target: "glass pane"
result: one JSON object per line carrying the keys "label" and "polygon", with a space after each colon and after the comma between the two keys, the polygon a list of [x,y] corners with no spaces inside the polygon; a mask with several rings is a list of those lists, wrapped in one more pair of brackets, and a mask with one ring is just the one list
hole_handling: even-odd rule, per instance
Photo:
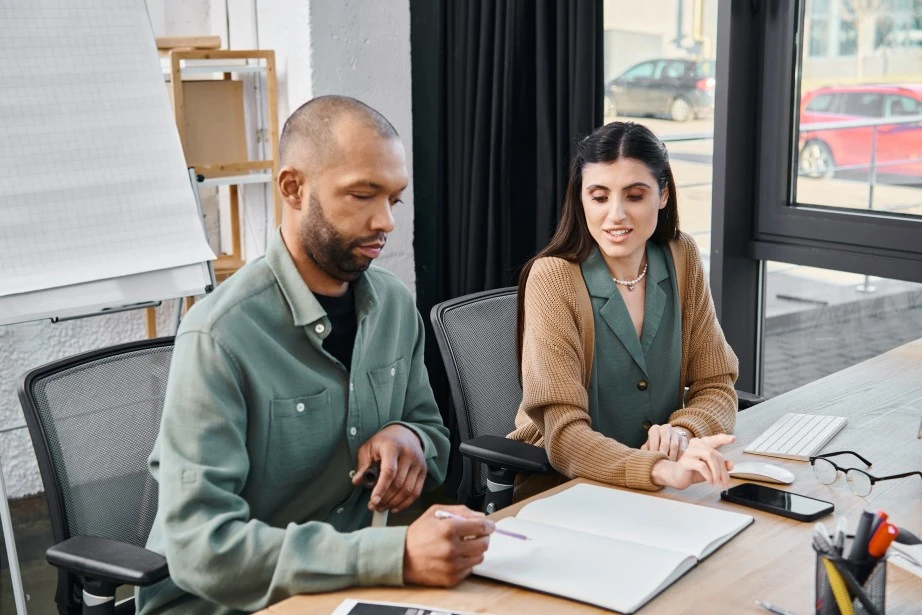
{"label": "glass pane", "polygon": [[763,395],[774,396],[803,385],[917,339],[922,331],[922,284],[767,261],[766,272],[765,315],[763,345]]}
{"label": "glass pane", "polygon": [[677,188],[681,229],[696,238],[707,263],[710,241],[715,56],[718,0],[659,1],[639,3],[633,0],[604,0],[604,37],[605,121],[634,121],[648,126],[667,144]]}
{"label": "glass pane", "polygon": [[798,73],[800,97],[796,160],[797,177],[794,183],[794,202],[800,205],[844,208],[907,216],[922,216],[922,29],[922,0],[889,0],[870,2],[863,0],[804,0],[801,54]]}

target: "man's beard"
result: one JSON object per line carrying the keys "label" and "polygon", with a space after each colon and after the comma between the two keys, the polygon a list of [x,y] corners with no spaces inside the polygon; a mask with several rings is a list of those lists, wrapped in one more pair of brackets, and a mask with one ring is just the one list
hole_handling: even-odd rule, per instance
{"label": "man's beard", "polygon": [[306,253],[318,266],[323,272],[335,279],[345,282],[352,282],[368,269],[373,259],[355,252],[358,246],[379,242],[386,243],[386,235],[381,233],[351,240],[335,229],[325,215],[318,199],[311,193],[309,197],[309,210],[303,219],[299,231],[299,238]]}

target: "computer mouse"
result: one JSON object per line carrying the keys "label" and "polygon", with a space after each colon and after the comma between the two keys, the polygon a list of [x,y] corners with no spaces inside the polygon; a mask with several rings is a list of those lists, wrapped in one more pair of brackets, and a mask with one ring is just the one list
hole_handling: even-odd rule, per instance
{"label": "computer mouse", "polygon": [[788,470],[780,466],[762,462],[747,462],[737,462],[729,473],[731,477],[772,483],[791,484],[795,479],[795,475]]}

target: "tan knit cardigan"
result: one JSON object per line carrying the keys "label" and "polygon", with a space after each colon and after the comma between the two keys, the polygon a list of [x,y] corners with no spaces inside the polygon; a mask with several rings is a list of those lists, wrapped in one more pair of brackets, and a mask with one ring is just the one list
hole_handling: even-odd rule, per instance
{"label": "tan knit cardigan", "polygon": [[[555,469],[566,477],[582,477],[614,485],[649,490],[658,488],[651,480],[652,465],[665,457],[663,453],[630,448],[593,430],[588,409],[588,390],[594,347],[594,319],[588,292],[578,264],[556,257],[539,258],[531,268],[525,291],[525,327],[522,362],[523,399],[516,418],[516,430],[508,437],[546,448],[551,463]],[[680,374],[680,390],[676,391],[676,410],[669,418],[669,424],[684,428],[697,437],[733,431],[737,410],[737,399],[733,386],[738,374],[738,360],[727,343],[717,320],[710,291],[697,246],[689,235],[681,233],[669,246],[674,260],[682,317],[682,356]],[[517,498],[553,484],[545,477],[535,477],[517,482]]]}

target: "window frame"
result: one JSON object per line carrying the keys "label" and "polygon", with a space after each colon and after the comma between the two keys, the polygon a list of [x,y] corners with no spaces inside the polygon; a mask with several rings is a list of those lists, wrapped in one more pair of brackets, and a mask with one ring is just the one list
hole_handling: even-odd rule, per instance
{"label": "window frame", "polygon": [[802,45],[802,5],[800,1],[788,3],[756,3],[760,8],[763,47],[761,57],[759,127],[756,178],[755,224],[750,249],[752,258],[786,262],[879,276],[922,282],[922,217],[795,202],[792,197],[796,180],[797,138],[794,127],[799,115],[800,97],[799,61]]}
{"label": "window frame", "polygon": [[804,6],[799,2],[781,2],[762,0],[734,0],[719,4],[717,43],[713,173],[713,199],[710,262],[710,283],[715,306],[725,337],[739,358],[738,389],[760,393],[761,388],[765,282],[765,261],[769,260],[911,281],[922,282],[922,248],[914,246],[922,235],[922,220],[894,215],[856,215],[854,211],[822,206],[789,206],[797,160],[792,154],[796,142],[793,122],[799,112],[800,93],[795,68],[802,45],[800,16]]}

